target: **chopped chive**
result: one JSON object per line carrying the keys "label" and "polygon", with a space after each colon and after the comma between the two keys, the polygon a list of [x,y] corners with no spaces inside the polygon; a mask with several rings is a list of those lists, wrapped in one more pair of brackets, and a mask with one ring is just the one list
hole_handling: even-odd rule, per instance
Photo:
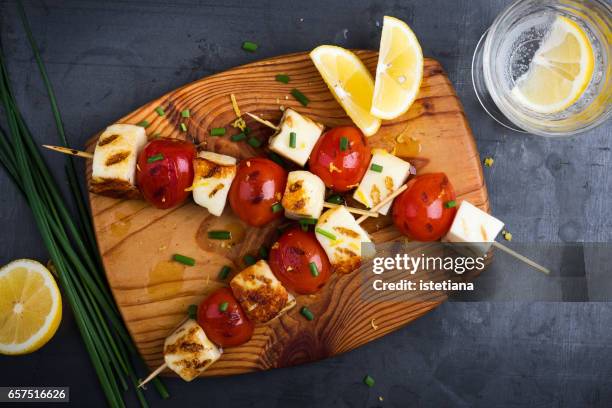
{"label": "chopped chive", "polygon": [[340,140],[340,150],[342,151],[346,151],[348,148],[348,138],[347,138],[343,136]]}
{"label": "chopped chive", "polygon": [[372,164],[370,168],[372,171],[376,172],[381,173],[383,169],[383,166],[376,164]]}
{"label": "chopped chive", "polygon": [[308,321],[312,321],[314,318],[314,314],[305,306],[303,306],[300,311],[300,312]]}
{"label": "chopped chive", "polygon": [[189,266],[194,266],[195,264],[195,259],[179,254],[174,254],[173,256],[173,260],[182,264]]}
{"label": "chopped chive", "polygon": [[225,265],[225,267],[224,265],[219,273],[218,278],[221,280],[225,280],[228,276],[231,271],[231,269],[229,266]]}
{"label": "chopped chive", "polygon": [[165,115],[165,111],[164,111],[163,107],[160,106],[156,108],[155,111],[160,117]]}
{"label": "chopped chive", "polygon": [[283,208],[281,204],[277,202],[278,203],[274,203],[271,208],[273,213],[275,213],[279,212],[283,210]]}
{"label": "chopped chive", "polygon": [[227,130],[223,127],[219,127],[221,128],[212,128],[210,131],[210,135],[213,136],[221,136],[225,135],[226,131]]}
{"label": "chopped chive", "polygon": [[146,128],[150,126],[150,124],[147,120],[143,120],[139,122],[135,125],[137,126],[141,126],[140,127]]}
{"label": "chopped chive", "polygon": [[290,78],[288,75],[284,74],[277,74],[275,77],[276,81],[286,84],[287,84],[290,82]]}
{"label": "chopped chive", "polygon": [[251,255],[248,255],[248,254],[244,256],[243,259],[245,265],[250,266],[256,263],[256,258]]}
{"label": "chopped chive", "polygon": [[455,200],[450,200],[445,203],[445,207],[448,208],[452,208],[456,206],[457,204]]}
{"label": "chopped chive", "polygon": [[363,380],[364,384],[368,386],[369,387],[373,387],[375,383],[375,382],[374,378],[369,375],[366,375]]}
{"label": "chopped chive", "polygon": [[209,239],[222,240],[229,240],[233,237],[232,236],[230,231],[220,230],[211,230],[213,231],[208,231],[208,235],[207,233]]}
{"label": "chopped chive", "polygon": [[231,140],[235,142],[241,141],[246,139],[246,134],[244,133],[240,133],[231,136]]}
{"label": "chopped chive", "polygon": [[295,88],[290,91],[290,92],[293,97],[300,102],[303,106],[307,106],[309,102],[309,99],[301,92],[297,89]]}
{"label": "chopped chive", "polygon": [[258,44],[255,43],[250,41],[244,41],[242,45],[242,49],[249,52],[255,52],[258,48]]}
{"label": "chopped chive", "polygon": [[219,305],[219,311],[221,312],[225,312],[228,308],[229,304],[228,302],[224,302]]}
{"label": "chopped chive", "polygon": [[309,266],[310,270],[311,273],[313,277],[317,277],[319,275],[319,271],[317,266],[315,262],[310,262]]}
{"label": "chopped chive", "polygon": [[277,154],[273,152],[270,152],[268,155],[269,159],[273,161],[277,164],[282,167],[285,167],[286,165],[286,164],[282,158]]}
{"label": "chopped chive", "polygon": [[254,137],[250,137],[247,142],[249,142],[247,143],[253,147],[257,148],[261,146],[262,142],[258,139]]}
{"label": "chopped chive", "polygon": [[335,194],[331,196],[326,200],[326,201],[330,203],[337,204],[339,205],[344,204],[345,200],[344,199],[341,195]]}
{"label": "chopped chive", "polygon": [[290,132],[290,137],[289,146],[292,148],[296,148],[297,142],[297,134],[294,132]]}
{"label": "chopped chive", "polygon": [[194,321],[197,317],[197,305],[193,304],[190,304],[188,308],[188,315],[190,319],[194,319]]}
{"label": "chopped chive", "polygon": [[308,224],[300,223],[301,230],[305,232],[308,232],[309,231],[309,227]]}
{"label": "chopped chive", "polygon": [[188,109],[184,109],[186,110],[181,111],[181,116],[184,118],[189,118],[190,116],[190,110]]}
{"label": "chopped chive", "polygon": [[180,127],[181,131],[185,132],[187,131],[187,127],[185,123],[180,123]]}
{"label": "chopped chive", "polygon": [[317,219],[315,218],[301,218],[300,220],[299,218],[299,223],[300,223],[308,225],[315,225],[317,221]]}
{"label": "chopped chive", "polygon": [[317,227],[316,229],[315,227],[315,232],[328,238],[332,240],[336,240],[336,236],[333,234],[327,231]]}
{"label": "chopped chive", "polygon": [[158,154],[151,156],[147,158],[147,163],[152,163],[157,161],[165,159],[162,153],[158,153]]}
{"label": "chopped chive", "polygon": [[246,126],[243,131],[245,135],[248,135],[251,131],[251,129],[247,126]]}
{"label": "chopped chive", "polygon": [[262,259],[267,259],[268,257],[268,250],[266,246],[265,245],[261,247],[260,246],[259,253],[259,257]]}

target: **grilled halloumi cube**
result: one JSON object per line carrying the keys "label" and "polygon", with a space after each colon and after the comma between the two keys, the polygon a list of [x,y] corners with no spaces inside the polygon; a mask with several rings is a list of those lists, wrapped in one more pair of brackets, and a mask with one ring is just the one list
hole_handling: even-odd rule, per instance
{"label": "grilled halloumi cube", "polygon": [[99,137],[94,153],[90,189],[93,193],[116,197],[134,198],[141,195],[135,185],[135,174],[138,155],[148,140],[143,127],[129,124],[115,124],[108,127]]}
{"label": "grilled halloumi cube", "polygon": [[[442,240],[446,242],[465,244],[465,249],[469,250],[473,254],[477,256],[482,256],[489,250],[498,234],[504,228],[504,223],[493,216],[473,205],[467,201],[462,201],[456,214],[452,224],[447,234]],[[458,249],[464,248],[462,244]]]}
{"label": "grilled halloumi cube", "polygon": [[189,319],[177,329],[172,334],[166,338],[164,345],[164,359],[167,366],[180,376],[184,381],[191,381],[221,357],[221,352],[219,348],[208,339],[204,331],[195,320]]}
{"label": "grilled halloumi cube", "polygon": [[258,323],[264,323],[280,315],[294,306],[296,302],[294,296],[290,294],[272,272],[267,262],[262,259],[256,263],[248,267],[239,273],[231,280],[230,285],[233,293],[245,312],[248,318]]}
{"label": "grilled halloumi cube", "polygon": [[202,151],[194,161],[194,176],[192,188],[194,201],[199,205],[205,208],[212,214],[216,216],[220,216],[224,210],[229,190],[232,182],[235,177],[237,168],[236,161],[234,157],[206,151]]}
{"label": "grilled halloumi cube", "polygon": [[285,216],[292,219],[309,218],[319,218],[323,208],[325,196],[325,186],[323,181],[316,175],[308,171],[298,170],[289,172],[285,190],[281,203],[285,210]]}
{"label": "grilled halloumi cube", "polygon": [[[368,168],[358,187],[355,191],[353,197],[370,209],[375,206],[404,184],[410,173],[410,163],[399,158],[389,153],[383,149],[372,149],[372,157]],[[393,202],[389,202],[377,211],[381,214],[386,215]]]}
{"label": "grilled halloumi cube", "polygon": [[[271,150],[303,167],[308,159],[311,152],[323,131],[324,126],[300,114],[296,111],[288,108],[284,112],[279,125],[279,129],[269,140],[269,146]],[[291,134],[295,133],[295,147],[291,147]]]}
{"label": "grilled halloumi cube", "polygon": [[361,246],[362,242],[371,242],[368,234],[356,221],[352,215],[343,205],[339,207],[330,209],[323,213],[316,224],[315,233],[317,239],[325,251],[328,257],[334,271],[341,274],[349,273],[356,269],[360,265],[361,259]]}

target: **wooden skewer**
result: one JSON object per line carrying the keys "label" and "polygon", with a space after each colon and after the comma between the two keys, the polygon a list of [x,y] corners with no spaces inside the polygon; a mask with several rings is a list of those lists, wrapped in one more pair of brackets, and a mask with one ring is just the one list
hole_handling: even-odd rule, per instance
{"label": "wooden skewer", "polygon": [[550,274],[550,270],[541,265],[522,255],[500,243],[494,240],[493,246],[503,251],[525,263],[535,269],[546,274]]}
{"label": "wooden skewer", "polygon": [[270,122],[255,115],[249,112],[245,112],[246,114],[255,120],[275,130],[279,130],[279,127]]}
{"label": "wooden skewer", "polygon": [[[380,202],[377,205],[370,209],[370,212],[378,213],[379,210],[394,199],[400,194],[407,189],[407,184],[405,184],[399,188]],[[365,214],[355,221],[359,224],[365,220],[370,216]]]}
{"label": "wooden skewer", "polygon": [[75,149],[63,147],[61,146],[43,145],[43,147],[58,152],[65,154],[76,156],[88,159],[93,159],[93,154],[89,153],[90,152],[80,151]]}
{"label": "wooden skewer", "polygon": [[153,379],[163,371],[167,368],[167,365],[168,364],[164,363],[155,370],[145,379],[139,383],[138,388],[141,388]]}
{"label": "wooden skewer", "polygon": [[334,203],[324,202],[324,207],[329,208],[333,208],[344,207],[350,212],[355,214],[364,215],[370,217],[378,217],[379,213],[371,211],[343,205]]}

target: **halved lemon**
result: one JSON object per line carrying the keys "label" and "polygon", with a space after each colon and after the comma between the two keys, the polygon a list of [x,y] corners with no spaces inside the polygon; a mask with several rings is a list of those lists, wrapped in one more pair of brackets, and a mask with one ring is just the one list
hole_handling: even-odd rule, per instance
{"label": "halved lemon", "polygon": [[370,112],[375,116],[382,119],[393,119],[405,113],[416,99],[423,78],[423,54],[419,43],[415,35],[406,23],[394,17],[384,16],[383,25],[372,105]]}
{"label": "halved lemon", "polygon": [[61,295],[53,277],[47,268],[36,261],[24,259],[20,259],[12,262],[0,269],[0,353],[13,355],[30,353],[38,349],[48,342],[54,335],[61,320],[62,312]]}
{"label": "halved lemon", "polygon": [[565,110],[577,101],[586,89],[592,77],[594,65],[594,56],[592,46],[584,30],[575,22],[567,17],[558,16],[553,24],[549,33],[538,50],[535,54],[528,71],[518,79],[511,93],[518,102],[535,112],[549,114]]}
{"label": "halved lemon", "polygon": [[374,87],[374,82],[370,73],[363,63],[353,52],[337,46],[323,45],[314,49],[310,54],[311,59],[335,98],[355,124],[367,136],[371,136],[377,132],[381,124],[380,120],[372,115],[370,111]]}

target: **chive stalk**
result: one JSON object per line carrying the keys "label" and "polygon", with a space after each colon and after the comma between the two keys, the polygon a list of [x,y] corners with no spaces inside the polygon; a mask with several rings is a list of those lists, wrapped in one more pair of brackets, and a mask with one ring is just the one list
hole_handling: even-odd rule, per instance
{"label": "chive stalk", "polygon": [[224,265],[219,273],[218,278],[221,280],[225,280],[228,276],[231,271],[231,269],[229,266],[225,265],[225,267]]}
{"label": "chive stalk", "polygon": [[258,48],[258,44],[255,43],[250,41],[244,41],[242,45],[242,49],[249,52],[255,52]]}
{"label": "chive stalk", "polygon": [[288,75],[282,74],[278,74],[275,76],[275,80],[282,83],[287,84],[290,82],[290,78]]}
{"label": "chive stalk", "polygon": [[164,111],[163,107],[159,106],[156,109],[155,107],[155,112],[159,115],[157,116],[163,117],[165,115],[165,111]]}
{"label": "chive stalk", "polygon": [[319,271],[317,266],[315,262],[310,262],[309,264],[309,268],[312,276],[315,277],[316,277],[319,275]]}
{"label": "chive stalk", "polygon": [[325,230],[317,227],[316,229],[315,227],[315,232],[328,238],[332,240],[336,240],[336,236],[332,233]]}
{"label": "chive stalk", "polygon": [[147,120],[143,120],[139,122],[135,125],[138,126],[145,128],[145,129],[150,126],[150,124]]}
{"label": "chive stalk", "polygon": [[174,254],[173,256],[173,260],[182,264],[189,266],[194,266],[195,264],[195,259],[194,259],[190,257],[179,254]]}
{"label": "chive stalk", "polygon": [[231,136],[231,140],[235,142],[242,141],[246,139],[246,134],[243,132]]}
{"label": "chive stalk", "polygon": [[227,301],[226,302],[222,302],[219,306],[219,310],[220,312],[224,312],[227,311],[229,304]]}
{"label": "chive stalk", "polygon": [[189,118],[190,116],[190,110],[188,109],[184,109],[186,110],[181,111],[181,117],[185,118]]}
{"label": "chive stalk", "polygon": [[162,153],[157,153],[159,154],[156,154],[147,158],[147,163],[151,163],[165,159]]}
{"label": "chive stalk", "polygon": [[314,314],[310,310],[308,307],[304,306],[300,309],[300,313],[309,321],[312,321],[314,318]]}
{"label": "chive stalk", "polygon": [[213,231],[208,231],[208,235],[207,233],[209,239],[222,240],[229,240],[232,238],[231,233],[230,231],[220,230],[211,230]]}
{"label": "chive stalk", "polygon": [[302,92],[297,89],[293,88],[290,92],[293,97],[304,106],[307,106],[310,101],[309,100]]}
{"label": "chive stalk", "polygon": [[289,144],[290,148],[296,148],[297,142],[297,136],[295,132],[290,132],[290,139]]}
{"label": "chive stalk", "polygon": [[218,127],[220,128],[212,128],[210,131],[210,135],[213,136],[221,136],[225,135],[226,131],[227,130],[223,127]]}
{"label": "chive stalk", "polygon": [[375,172],[381,173],[383,169],[383,166],[376,164],[373,163],[369,169]]}
{"label": "chive stalk", "polygon": [[193,304],[190,304],[188,308],[188,317],[191,319],[197,319],[197,305]]}
{"label": "chive stalk", "polygon": [[261,146],[262,142],[258,139],[255,137],[250,137],[247,142],[249,142],[247,143],[253,147],[258,148]]}
{"label": "chive stalk", "polygon": [[247,266],[250,266],[256,263],[257,262],[256,258],[251,255],[248,254],[243,257],[244,264]]}

